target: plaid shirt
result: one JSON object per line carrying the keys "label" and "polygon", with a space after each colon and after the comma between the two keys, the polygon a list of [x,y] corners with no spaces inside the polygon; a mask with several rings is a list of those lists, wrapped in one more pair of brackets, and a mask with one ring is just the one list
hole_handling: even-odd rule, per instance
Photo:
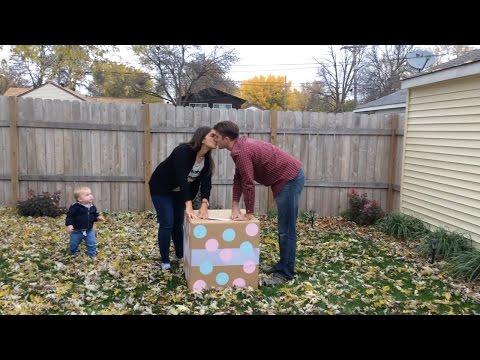
{"label": "plaid shirt", "polygon": [[256,140],[241,136],[235,142],[231,151],[231,156],[236,166],[233,184],[233,201],[239,202],[243,192],[247,214],[254,213],[255,193],[254,181],[266,186],[271,186],[274,197],[279,194],[287,182],[294,179],[302,167],[301,162],[292,156],[273,145],[267,142]]}

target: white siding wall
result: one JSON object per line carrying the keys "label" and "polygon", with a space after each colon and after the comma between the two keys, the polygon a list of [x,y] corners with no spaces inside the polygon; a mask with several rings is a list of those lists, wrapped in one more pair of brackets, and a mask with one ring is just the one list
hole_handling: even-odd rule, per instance
{"label": "white siding wall", "polygon": [[47,84],[32,91],[21,97],[29,97],[47,99],[73,100],[81,100],[77,97],[76,97],[69,93],[58,88],[51,84]]}
{"label": "white siding wall", "polygon": [[480,75],[458,79],[450,80],[409,89],[408,109],[405,120],[405,141],[402,178],[400,211],[419,218],[435,227],[442,227],[470,235],[473,240],[480,244]]}

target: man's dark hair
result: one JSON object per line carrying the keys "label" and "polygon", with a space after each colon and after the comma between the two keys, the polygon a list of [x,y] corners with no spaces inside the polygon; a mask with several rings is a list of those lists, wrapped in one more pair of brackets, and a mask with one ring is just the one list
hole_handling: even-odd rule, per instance
{"label": "man's dark hair", "polygon": [[219,122],[213,126],[213,129],[221,135],[225,137],[225,136],[231,138],[229,139],[235,140],[239,135],[239,128],[234,122],[230,121],[226,120],[228,121],[223,121]]}

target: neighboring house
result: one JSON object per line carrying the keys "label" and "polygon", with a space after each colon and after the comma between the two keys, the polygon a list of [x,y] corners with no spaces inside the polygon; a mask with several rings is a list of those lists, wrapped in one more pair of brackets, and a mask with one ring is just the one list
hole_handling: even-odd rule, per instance
{"label": "neighboring house", "polygon": [[404,113],[405,111],[407,90],[403,89],[383,97],[377,99],[362,105],[357,106],[353,112],[356,113],[375,114]]}
{"label": "neighboring house", "polygon": [[469,53],[403,80],[402,88],[407,90],[407,104],[405,116],[403,167],[401,178],[400,211],[418,218],[435,227],[440,227],[469,235],[480,246],[480,50],[474,50]]}
{"label": "neighboring house", "polygon": [[15,87],[9,87],[2,96],[18,96],[32,89],[33,88]]}
{"label": "neighboring house", "polygon": [[214,88],[207,88],[195,93],[189,95],[185,101],[185,96],[182,96],[182,103],[194,107],[204,107],[224,109],[240,109],[242,104],[246,102],[246,100],[240,98],[230,94],[224,92]]}
{"label": "neighboring house", "polygon": [[142,99],[130,98],[97,97],[91,97],[83,95],[77,92],[61,86],[52,81],[48,81],[43,85],[42,85],[37,88],[11,88],[7,89],[3,96],[9,96],[26,97],[46,99],[73,100],[107,103],[137,103],[141,104],[143,103]]}
{"label": "neighboring house", "polygon": [[31,88],[24,92],[17,95],[17,97],[26,97],[46,99],[72,100],[77,100],[86,101],[86,97],[81,94],[67,88],[59,85],[52,81],[47,81],[46,83],[36,88]]}

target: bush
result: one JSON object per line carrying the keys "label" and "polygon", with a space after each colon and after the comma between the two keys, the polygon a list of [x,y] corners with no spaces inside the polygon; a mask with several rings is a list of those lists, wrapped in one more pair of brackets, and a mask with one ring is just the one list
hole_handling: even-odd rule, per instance
{"label": "bush", "polygon": [[269,220],[273,220],[277,218],[278,216],[278,212],[277,208],[272,208],[267,211],[267,217]]}
{"label": "bush", "polygon": [[347,209],[343,211],[340,214],[341,217],[349,221],[353,221],[353,217],[351,209]]}
{"label": "bush", "polygon": [[307,211],[301,212],[299,217],[302,222],[306,224],[310,224],[313,228],[316,219],[317,219],[318,216],[314,210],[309,210],[311,211]]}
{"label": "bush", "polygon": [[450,265],[451,272],[454,277],[463,279],[469,281],[473,282],[480,279],[480,251],[473,249],[472,250],[458,253],[451,258]]}
{"label": "bush", "polygon": [[403,240],[410,239],[417,239],[422,237],[429,232],[424,223],[420,220],[412,216],[400,213],[389,213],[375,224],[375,227],[379,230],[387,234]]}
{"label": "bush", "polygon": [[375,223],[376,221],[384,216],[384,212],[375,200],[372,201],[367,199],[367,194],[365,193],[360,196],[356,190],[357,189],[352,189],[348,194],[350,209],[349,207],[349,211],[342,212],[342,216],[347,219],[355,222],[360,225],[370,225]]}
{"label": "bush", "polygon": [[472,250],[472,241],[461,234],[454,231],[448,231],[444,228],[440,228],[430,233],[423,239],[418,247],[418,251],[422,254],[428,256],[432,253],[432,240],[435,239],[438,241],[436,247],[436,254],[443,258],[448,259],[462,252]]}
{"label": "bush", "polygon": [[28,197],[25,201],[17,200],[17,208],[19,215],[24,216],[31,216],[36,217],[41,216],[56,217],[66,212],[66,209],[59,206],[60,197],[61,191],[56,191],[53,195],[48,192],[44,192],[40,195],[35,195],[34,191],[30,189],[28,192]]}

